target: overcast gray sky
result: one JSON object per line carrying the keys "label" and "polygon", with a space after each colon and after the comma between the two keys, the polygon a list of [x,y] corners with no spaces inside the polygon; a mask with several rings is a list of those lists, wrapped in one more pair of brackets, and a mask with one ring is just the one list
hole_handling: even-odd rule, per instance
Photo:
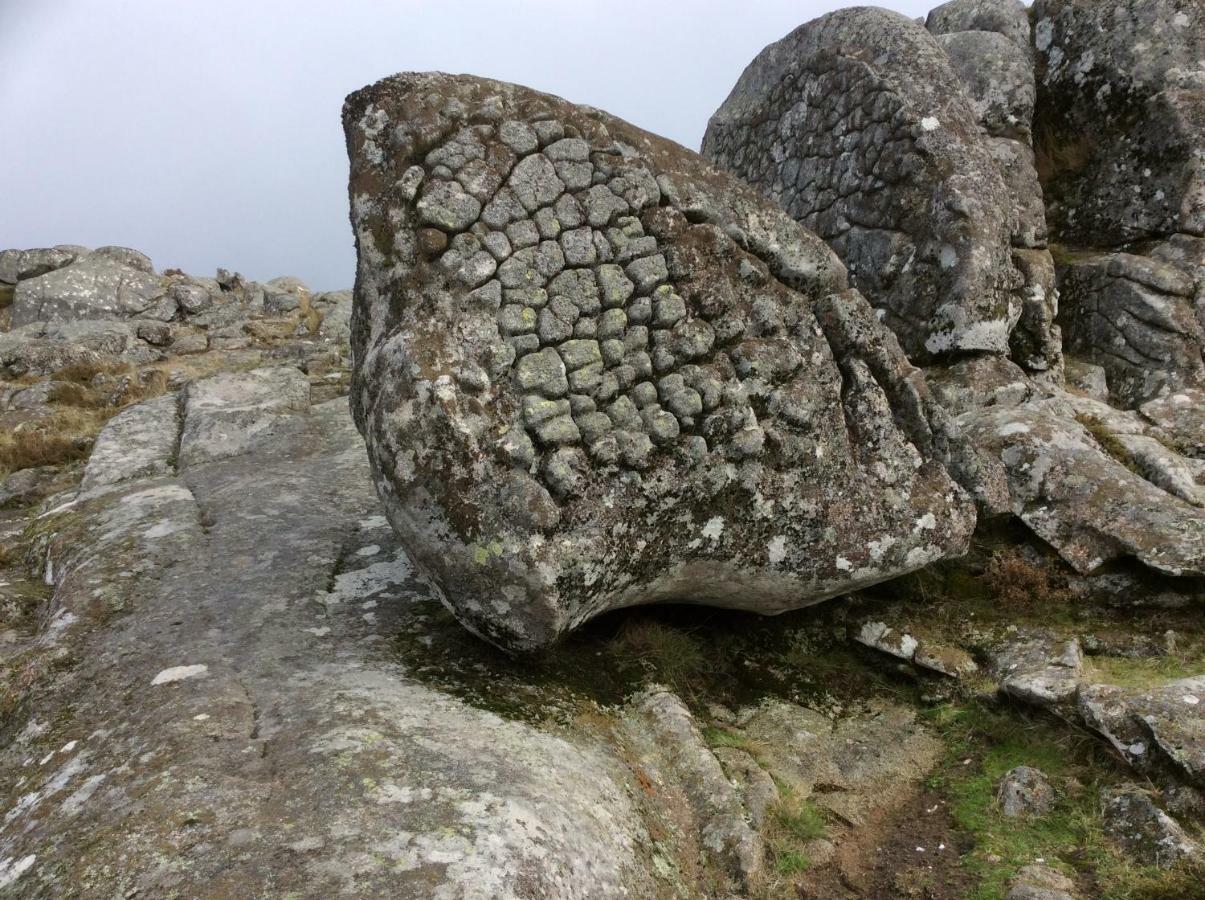
{"label": "overcast gray sky", "polygon": [[[441,0],[340,0],[0,0],[0,32],[5,44],[0,93],[5,122],[0,147],[0,247],[32,247],[63,243],[128,245],[148,253],[160,269],[174,266],[205,276],[221,265],[262,280],[283,274],[299,275],[318,290],[351,286],[355,254],[347,216],[345,155],[339,114],[345,94],[398,70],[438,70],[483,75],[516,82],[599,107],[697,150],[708,117],[758,50],[803,22],[848,3],[799,0],[636,2],[632,0]],[[940,0],[891,0],[880,4],[917,17]]]}

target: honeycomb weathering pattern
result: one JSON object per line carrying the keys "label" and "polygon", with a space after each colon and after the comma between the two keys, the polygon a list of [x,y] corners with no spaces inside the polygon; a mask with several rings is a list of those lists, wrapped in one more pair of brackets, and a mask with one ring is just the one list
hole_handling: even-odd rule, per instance
{"label": "honeycomb weathering pattern", "polygon": [[922,362],[975,350],[1008,354],[1010,333],[1020,314],[1021,275],[1010,262],[1011,237],[1017,230],[1016,211],[961,85],[941,47],[923,26],[895,12],[865,7],[837,11],[807,23],[765,49],[753,60],[708,124],[702,155],[766,192],[793,217],[828,242],[848,266],[853,282],[880,309],[909,356]]}
{"label": "honeycomb weathering pattern", "polygon": [[359,258],[352,329],[355,370],[351,401],[389,518],[412,556],[465,625],[510,650],[535,649],[606,609],[658,601],[696,602],[773,613],[815,602],[963,551],[974,524],[974,508],[941,463],[943,435],[923,379],[847,279],[840,261],[822,242],[754,192],[686,150],[599,111],[521,87],[467,76],[412,74],[388,78],[349,97],[343,113],[351,166],[350,200]]}

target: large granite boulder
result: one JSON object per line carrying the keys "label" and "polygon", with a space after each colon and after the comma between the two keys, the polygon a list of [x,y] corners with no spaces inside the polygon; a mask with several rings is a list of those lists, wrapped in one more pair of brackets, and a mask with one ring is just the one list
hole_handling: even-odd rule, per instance
{"label": "large granite boulder", "polygon": [[[814,798],[834,820],[827,837],[851,853],[865,823],[889,820],[908,807],[942,750],[913,710],[883,698],[823,715],[777,698],[726,716],[732,745],[711,750],[713,723],[663,688],[649,687],[630,698],[590,689],[592,670],[577,680],[506,660],[450,623],[436,591],[415,569],[381,511],[365,449],[343,399],[281,406],[267,386],[289,387],[289,369],[266,369],[196,381],[180,393],[128,408],[107,424],[88,463],[83,486],[60,493],[26,518],[29,567],[0,562],[0,575],[37,599],[5,622],[0,673],[0,897],[25,899],[130,897],[289,898],[389,897],[470,900],[655,900],[670,897],[762,897],[777,877],[760,829],[779,827],[781,793]],[[562,649],[557,671],[596,666],[602,642]],[[217,422],[228,432],[228,454],[207,452]],[[253,409],[281,426],[257,429]],[[773,750],[755,761],[742,747]]]}
{"label": "large granite boulder", "polygon": [[75,245],[57,245],[51,248],[19,249],[7,249],[0,252],[0,284],[16,285],[19,281],[40,276],[68,265],[89,252],[87,248]]}
{"label": "large granite boulder", "polygon": [[964,32],[990,32],[1003,35],[1018,47],[1031,51],[1029,15],[1025,5],[1019,0],[950,0],[930,10],[926,19],[926,28],[936,35]]}
{"label": "large granite boulder", "polygon": [[104,247],[81,256],[74,261],[41,275],[18,281],[12,307],[12,325],[19,326],[35,322],[129,318],[134,317],[169,319],[176,313],[176,302],[167,295],[168,285],[154,270],[149,260],[142,254],[126,248]]}
{"label": "large granite boulder", "polygon": [[937,38],[970,98],[977,118],[990,135],[1020,136],[1027,141],[1033,117],[1036,90],[1030,53],[999,32],[974,30],[940,34]]}
{"label": "large granite boulder", "polygon": [[1177,266],[1151,258],[1125,253],[1078,252],[1061,254],[1058,267],[1059,315],[1068,351],[1104,367],[1113,401],[1129,409],[1154,398],[1185,387],[1200,386],[1205,379],[1205,333],[1193,307],[1194,281]]}
{"label": "large granite boulder", "polygon": [[352,336],[356,365],[351,400],[388,514],[418,568],[432,578],[464,624],[496,643],[521,651],[546,645],[574,626],[610,608],[662,601],[712,604],[773,613],[819,601],[962,552],[974,523],[973,507],[941,464],[942,441],[926,386],[825,245],[760,196],[684,149],[605,114],[517,86],[476,78],[413,73],[384,80],[349,97],[343,113],[351,165],[351,213],[359,254]]}
{"label": "large granite boulder", "polygon": [[768,193],[792,216],[827,240],[849,268],[852,282],[877,306],[909,355],[919,362],[970,351],[1009,352],[1009,335],[1020,314],[1021,277],[1009,258],[1012,235],[1017,231],[1014,204],[979,127],[978,116],[940,44],[920,25],[896,13],[872,8],[852,8],[831,13],[804,25],[762,51],[747,68],[725,102],[710,119],[702,154]]}
{"label": "large granite boulder", "polygon": [[1052,227],[1064,241],[1101,246],[1176,233],[1205,234],[1205,31],[1205,12],[1198,0],[1037,0],[1033,7],[1035,45],[1039,55],[1037,137]]}
{"label": "large granite boulder", "polygon": [[1019,318],[1010,340],[1011,357],[1030,372],[1043,373],[1046,380],[1057,385],[1062,377],[1062,339],[1055,320],[1058,310],[1053,264],[1049,251],[1044,199],[1031,138],[1036,91],[1028,14],[1017,0],[955,0],[931,12],[926,25],[938,38],[973,105],[978,120],[987,137],[985,143],[997,165],[1016,216],[1011,237],[1014,265],[1022,275]]}

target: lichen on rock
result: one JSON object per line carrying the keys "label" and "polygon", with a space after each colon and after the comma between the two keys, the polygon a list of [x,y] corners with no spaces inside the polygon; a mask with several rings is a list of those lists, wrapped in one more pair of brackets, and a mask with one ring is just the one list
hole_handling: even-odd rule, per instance
{"label": "lichen on rock", "polygon": [[[511,649],[535,649],[606,609],[669,600],[777,613],[897,575],[962,549],[974,521],[970,504],[942,467],[942,439],[924,383],[824,244],[758,195],[689,152],[603,113],[512,85],[469,77],[403,74],[351,95],[343,112],[352,166],[351,204],[360,257],[352,332],[357,368],[351,398],[390,518],[413,557],[469,628]],[[386,229],[393,235],[388,259],[376,237]]]}

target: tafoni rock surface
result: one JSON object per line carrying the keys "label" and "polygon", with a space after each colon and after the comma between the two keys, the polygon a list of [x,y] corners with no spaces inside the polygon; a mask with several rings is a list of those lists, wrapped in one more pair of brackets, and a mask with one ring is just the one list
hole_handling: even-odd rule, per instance
{"label": "tafoni rock surface", "polygon": [[[710,121],[703,144],[703,155],[763,189],[790,214],[830,243],[848,266],[853,283],[869,297],[912,358],[919,362],[975,351],[1008,353],[1010,336],[1021,315],[1026,280],[1011,258],[1013,238],[1021,231],[1016,204],[1035,194],[1033,187],[1020,193],[1007,186],[991,144],[980,130],[980,115],[1004,101],[972,101],[942,46],[923,26],[888,10],[860,7],[840,10],[803,25],[757,55]],[[1011,83],[1000,84],[992,72],[993,85],[1007,96]],[[1029,242],[1039,243],[1045,236],[1036,232]]]}
{"label": "tafoni rock surface", "polygon": [[467,76],[401,74],[351,95],[344,111],[358,267],[355,291],[314,292],[300,279],[161,271],[133,248],[62,246],[0,251],[0,898],[226,897],[642,900],[988,896],[1024,900],[1198,896],[1205,877],[1205,240],[1201,227],[1202,8],[1188,0],[950,0],[919,23],[882,10],[846,9],[802,26],[758,55],[709,126],[703,158],[597,110],[514,85]]}
{"label": "tafoni rock surface", "polygon": [[490,640],[517,651],[540,648],[602,611],[672,600],[778,614],[963,553],[974,525],[973,506],[945,470],[941,412],[892,336],[876,319],[832,251],[755,192],[684,149],[600,112],[517,86],[465,76],[398,75],[351,95],[343,109],[351,167],[350,203],[359,257],[352,338],[356,367],[351,398],[387,513],[420,571],[431,577],[464,624]]}
{"label": "tafoni rock surface", "polygon": [[[1109,251],[1062,244],[1084,237],[1056,216],[1048,228],[1044,192],[1052,180],[1049,119],[1075,104],[1084,80],[1066,73],[1076,65],[1108,81],[1133,59],[1117,48],[1130,44],[1156,46],[1169,28],[1177,36],[1141,80],[1144,85],[1186,85],[1198,70],[1196,12],[1126,13],[1140,4],[1038,3],[1035,55],[1026,9],[1014,0],[956,0],[934,10],[924,26],[897,14],[867,7],[836,11],[804,25],[758,54],[709,123],[703,154],[755,185],[831,243],[908,354],[923,364],[934,393],[952,417],[949,443],[965,452],[952,470],[979,502],[981,522],[1015,515],[1084,575],[1130,558],[1176,578],[1205,576],[1205,517],[1200,509],[1200,457],[1191,438],[1171,440],[1143,417],[1121,411],[1195,395],[1205,382],[1201,313],[1202,240],[1187,211],[1162,233],[1163,242]],[[1193,178],[1197,162],[1152,151],[1140,158],[1149,180]],[[1064,350],[1076,366],[1091,365],[1105,386],[1095,399],[1063,390]],[[1055,78],[1052,54],[1065,32],[1084,44],[1080,62],[1061,62],[1066,79]],[[1062,125],[1090,141],[1095,117],[1083,103]],[[1102,45],[1094,69],[1092,41]]]}

